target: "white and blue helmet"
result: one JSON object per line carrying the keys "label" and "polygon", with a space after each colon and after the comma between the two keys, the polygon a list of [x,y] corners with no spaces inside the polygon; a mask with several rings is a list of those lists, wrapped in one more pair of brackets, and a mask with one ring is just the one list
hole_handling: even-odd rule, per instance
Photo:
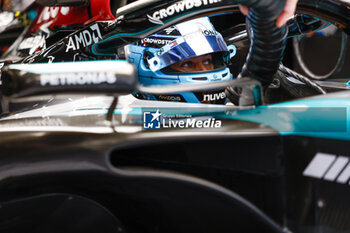
{"label": "white and blue helmet", "polygon": [[[230,60],[236,53],[236,49],[233,45],[228,47],[220,33],[216,31],[208,18],[204,17],[184,22],[164,30],[156,34],[152,35],[126,47],[126,56],[129,61],[135,64],[138,70],[139,79],[139,83],[144,86],[198,83],[203,83],[232,80],[232,76],[227,66]],[[212,90],[204,92],[195,93],[191,92],[157,95],[142,93],[135,94],[138,98],[150,100],[169,101],[199,103],[226,104],[226,99],[225,90]],[[210,68],[204,69],[197,68],[189,61],[196,61],[203,56],[210,56],[211,60],[202,62],[211,63]],[[186,68],[193,65],[193,69],[178,70],[174,68],[180,64]]]}

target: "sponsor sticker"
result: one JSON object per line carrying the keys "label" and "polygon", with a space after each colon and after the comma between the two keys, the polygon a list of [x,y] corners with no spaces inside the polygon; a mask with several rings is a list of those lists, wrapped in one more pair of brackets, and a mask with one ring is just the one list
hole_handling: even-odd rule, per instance
{"label": "sponsor sticker", "polygon": [[174,15],[174,14],[178,14],[192,9],[214,4],[221,2],[223,0],[185,0],[178,2],[166,8],[164,8],[154,12],[153,13],[152,15],[147,15],[149,21],[155,24],[159,24],[162,25],[164,24],[162,20],[163,20]]}
{"label": "sponsor sticker", "polygon": [[82,48],[88,47],[94,43],[96,43],[102,39],[102,35],[98,24],[93,24],[88,28],[73,35],[68,38],[68,44],[67,42],[66,52],[78,50]]}
{"label": "sponsor sticker", "polygon": [[117,78],[114,73],[104,72],[81,72],[77,73],[72,73],[50,74],[44,74],[40,76],[40,82],[41,86],[60,86],[81,85],[89,85],[106,83],[108,84],[112,84],[116,83],[117,79]]}
{"label": "sponsor sticker", "polygon": [[144,46],[148,46],[149,44],[156,45],[166,45],[173,41],[168,39],[163,39],[155,38],[147,37],[149,38],[145,38],[141,40],[141,44]]}
{"label": "sponsor sticker", "polygon": [[39,36],[29,37],[23,40],[20,44],[18,48],[18,50],[24,50],[29,49],[29,55],[31,55],[39,49],[39,50],[47,48],[46,47],[46,37],[41,35],[37,35]]}
{"label": "sponsor sticker", "polygon": [[304,177],[305,176],[327,181],[334,182],[341,184],[349,184],[350,176],[350,167],[349,158],[345,156],[339,155],[329,154],[318,152],[308,165],[303,172]]}
{"label": "sponsor sticker", "polygon": [[38,24],[40,24],[40,23],[55,19],[60,14],[65,16],[66,14],[67,16],[71,8],[67,7],[44,7],[42,12],[39,16],[38,20]]}
{"label": "sponsor sticker", "polygon": [[219,93],[214,93],[204,94],[203,99],[203,101],[211,101],[224,100],[226,99],[226,95],[224,91]]}

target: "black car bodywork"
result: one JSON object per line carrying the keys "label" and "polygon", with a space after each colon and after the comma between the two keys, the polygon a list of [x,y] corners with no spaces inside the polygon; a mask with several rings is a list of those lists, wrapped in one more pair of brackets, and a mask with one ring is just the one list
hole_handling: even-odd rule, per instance
{"label": "black car bodywork", "polygon": [[[116,124],[106,122],[105,114],[86,114],[85,110],[98,109],[108,109],[109,105],[78,107],[71,100],[54,105],[49,102],[34,109],[3,118],[0,122],[0,232],[18,232],[23,231],[36,233],[53,232],[290,232],[347,232],[350,228],[347,201],[349,190],[348,184],[324,179],[323,175],[316,179],[305,175],[305,169],[314,166],[312,162],[318,156],[325,156],[334,162],[343,157],[345,165],[335,173],[347,176],[347,166],[350,155],[348,140],[290,135],[284,135],[268,125],[241,120],[224,119],[224,128],[218,131],[192,130],[186,131],[180,129],[126,132]],[[330,21],[334,21],[348,30],[349,16],[347,7],[335,1],[325,1],[320,11],[315,1],[301,1],[299,9],[310,14],[315,12]],[[129,114],[126,128],[140,127],[140,118]],[[212,114],[219,112],[243,110],[243,108],[222,106],[212,110]],[[42,53],[33,57],[28,57],[25,61],[46,61]],[[332,95],[330,98],[348,98],[350,94],[346,92]],[[330,163],[324,172],[333,169],[334,163]],[[55,48],[66,48],[64,43],[58,43]],[[100,48],[109,43],[105,39]],[[101,96],[101,103],[107,101]]]}

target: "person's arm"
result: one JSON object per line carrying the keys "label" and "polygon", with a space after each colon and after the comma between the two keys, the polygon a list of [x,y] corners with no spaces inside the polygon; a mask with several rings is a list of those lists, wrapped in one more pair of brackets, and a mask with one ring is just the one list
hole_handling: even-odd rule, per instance
{"label": "person's arm", "polygon": [[[277,27],[281,27],[287,22],[289,18],[293,16],[295,12],[298,0],[286,0],[286,3],[283,11],[279,16],[276,21],[276,23]],[[247,15],[249,13],[249,9],[245,6],[241,5],[239,5],[239,7],[241,11],[244,15]]]}

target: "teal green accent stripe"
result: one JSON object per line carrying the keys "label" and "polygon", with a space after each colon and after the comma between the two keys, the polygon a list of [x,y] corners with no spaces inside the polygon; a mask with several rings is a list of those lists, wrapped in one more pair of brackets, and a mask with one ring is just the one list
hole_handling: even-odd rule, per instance
{"label": "teal green accent stripe", "polygon": [[307,136],[319,138],[328,138],[344,140],[350,140],[350,99],[312,99],[308,100],[302,100],[257,107],[256,109],[233,111],[229,112],[221,116],[222,118],[248,121],[266,125],[276,130],[282,135],[288,135]]}
{"label": "teal green accent stripe", "polygon": [[[342,98],[317,99],[299,100],[270,105],[260,106],[255,108],[244,110],[237,110],[225,111],[221,109],[210,108],[206,109],[197,109],[185,108],[181,109],[177,108],[159,108],[163,114],[177,114],[197,116],[211,116],[217,119],[231,119],[252,122],[268,126],[276,130],[282,136],[287,136],[291,135],[342,140],[350,141],[350,99]],[[126,112],[128,116],[138,116],[142,120],[143,111],[159,109],[156,107],[148,108],[133,108]],[[116,109],[113,114],[124,114],[123,109]],[[101,110],[101,114],[106,114],[108,110],[104,109],[89,109],[92,110]]]}

